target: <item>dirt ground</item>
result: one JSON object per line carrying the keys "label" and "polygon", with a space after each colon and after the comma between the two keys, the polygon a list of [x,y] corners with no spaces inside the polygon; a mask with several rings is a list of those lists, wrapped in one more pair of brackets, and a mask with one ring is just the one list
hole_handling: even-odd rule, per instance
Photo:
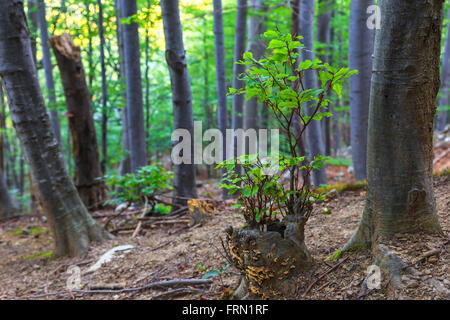
{"label": "dirt ground", "polygon": [[[238,284],[239,274],[233,267],[228,265],[222,254],[221,243],[226,227],[231,226],[238,227],[243,224],[243,217],[231,211],[229,202],[210,214],[203,225],[189,228],[184,220],[174,224],[157,224],[145,229],[144,234],[131,239],[132,230],[120,233],[116,239],[100,245],[93,245],[87,255],[81,259],[54,258],[51,253],[53,246],[47,224],[37,217],[29,217],[0,224],[0,299],[35,299],[39,295],[51,293],[41,299],[225,299]],[[341,265],[321,279],[304,295],[306,288],[317,278],[338,262],[324,260],[344,245],[357,227],[364,205],[365,191],[344,192],[316,207],[306,229],[306,243],[316,263],[310,274],[298,279],[296,299],[449,299],[448,294],[428,284],[427,279],[433,277],[450,290],[450,248],[448,237],[450,230],[450,179],[448,175],[435,178],[435,193],[440,221],[444,235],[427,235],[401,236],[393,240],[390,246],[405,262],[411,263],[432,249],[439,248],[439,253],[423,260],[415,266],[421,275],[403,277],[406,296],[398,297],[391,291],[387,280],[383,279],[381,288],[361,297],[360,289],[371,261],[370,252],[343,254],[341,258],[349,257]],[[156,288],[129,292],[101,294],[73,293],[53,294],[66,291],[66,285],[70,275],[67,269],[75,264],[82,270],[81,288],[85,290],[100,289],[135,288],[154,281],[200,278],[212,270],[221,270],[220,274],[213,277],[213,284],[194,289],[187,287],[185,291],[175,292],[169,288]],[[119,245],[133,245],[134,249],[116,254],[112,260],[96,271],[85,274],[86,270],[91,266],[108,250]],[[203,184],[200,194],[218,199],[219,194],[212,184]],[[101,224],[105,224],[108,217],[96,219]],[[330,211],[329,215],[321,214],[324,206]],[[94,213],[98,216],[112,213],[105,211]]]}

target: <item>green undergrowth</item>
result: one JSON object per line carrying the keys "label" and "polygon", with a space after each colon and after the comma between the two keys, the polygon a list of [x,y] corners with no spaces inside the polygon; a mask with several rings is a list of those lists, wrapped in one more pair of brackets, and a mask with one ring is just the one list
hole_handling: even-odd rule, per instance
{"label": "green undergrowth", "polygon": [[44,258],[52,259],[54,257],[54,253],[53,251],[49,251],[43,250],[36,253],[29,255],[21,257],[17,260],[22,260],[20,261],[26,260],[30,260]]}
{"label": "green undergrowth", "polygon": [[316,191],[320,193],[325,194],[333,190],[335,190],[340,193],[346,191],[355,191],[364,190],[366,187],[366,181],[361,181],[363,182],[356,182],[348,184],[336,184],[323,186],[316,189]]}
{"label": "green undergrowth", "polygon": [[449,176],[450,174],[450,169],[444,169],[444,170],[437,172],[436,172],[432,175],[435,177],[442,177]]}

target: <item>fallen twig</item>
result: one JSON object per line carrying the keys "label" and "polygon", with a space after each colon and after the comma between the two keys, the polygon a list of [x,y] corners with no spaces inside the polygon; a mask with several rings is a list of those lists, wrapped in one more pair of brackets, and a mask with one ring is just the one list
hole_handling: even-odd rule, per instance
{"label": "fallen twig", "polygon": [[303,295],[304,298],[306,295],[315,284],[321,279],[333,271],[349,258],[348,256],[346,257],[338,263],[336,264],[325,272],[323,273],[310,284]]}
{"label": "fallen twig", "polygon": [[58,295],[75,293],[86,294],[116,294],[128,292],[132,292],[159,287],[164,287],[182,285],[187,285],[192,286],[209,284],[214,281],[211,279],[180,279],[176,280],[171,280],[148,283],[140,287],[130,288],[126,288],[115,290],[88,290],[74,289],[70,291],[65,291],[55,292],[31,296],[27,298],[34,299],[49,296],[53,296]]}
{"label": "fallen twig", "polygon": [[410,267],[414,266],[425,259],[434,255],[436,255],[440,253],[441,251],[441,249],[433,249],[431,250],[426,252],[419,258],[414,262],[403,267],[403,269],[406,269]]}
{"label": "fallen twig", "polygon": [[203,291],[199,289],[194,288],[190,288],[186,287],[187,288],[181,288],[170,290],[168,291],[154,296],[152,299],[153,300],[164,298],[169,298],[167,297],[183,294],[187,294],[192,292],[203,293]]}

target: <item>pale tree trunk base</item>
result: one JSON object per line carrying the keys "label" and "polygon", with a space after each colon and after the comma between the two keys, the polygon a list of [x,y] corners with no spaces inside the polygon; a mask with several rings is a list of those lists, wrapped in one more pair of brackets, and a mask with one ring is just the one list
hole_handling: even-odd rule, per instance
{"label": "pale tree trunk base", "polygon": [[293,277],[310,269],[313,264],[313,260],[304,243],[304,217],[286,216],[282,222],[268,227],[268,231],[262,232],[256,229],[227,229],[228,255],[233,264],[242,274],[239,286],[233,295],[233,299],[258,299],[279,298],[287,296],[291,296],[295,293],[296,287]]}
{"label": "pale tree trunk base", "polygon": [[101,242],[115,238],[113,236],[95,222],[87,212],[81,212],[78,214],[69,214],[63,216],[54,223],[50,222],[52,228],[54,233],[56,246],[55,251],[56,256],[63,256],[68,255],[72,257],[78,257],[83,256],[87,253],[91,242]]}

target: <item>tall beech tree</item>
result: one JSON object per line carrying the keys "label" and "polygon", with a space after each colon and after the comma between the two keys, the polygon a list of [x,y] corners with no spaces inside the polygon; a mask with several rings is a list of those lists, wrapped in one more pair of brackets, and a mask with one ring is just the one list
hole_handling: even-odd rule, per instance
{"label": "tall beech tree", "polygon": [[[397,234],[423,231],[428,232],[440,231],[440,226],[437,218],[432,179],[433,141],[433,121],[436,110],[436,100],[440,84],[441,21],[443,4],[441,0],[424,1],[418,0],[402,0],[392,1],[382,0],[378,2],[381,12],[382,28],[376,31],[375,41],[369,117],[367,171],[367,185],[366,204],[359,227],[344,249],[372,246],[383,251],[382,241]],[[392,258],[379,262],[388,268]]]}
{"label": "tall beech tree", "polygon": [[[129,151],[129,139],[128,120],[126,102],[127,102],[126,95],[126,90],[123,90],[122,99],[125,104],[122,108],[122,147],[125,152],[124,156],[120,163],[119,172],[120,175],[124,175],[131,172],[130,156]],[[124,60],[123,31],[123,26],[121,23],[121,0],[114,0],[114,6],[116,13],[116,34],[118,46],[119,58],[119,73],[120,79],[125,79],[125,64]]]}
{"label": "tall beech tree", "polygon": [[[313,61],[315,59],[314,50],[313,39],[314,14],[315,0],[302,0],[300,8],[300,33],[303,37],[302,42],[305,46],[302,55],[302,60],[309,60]],[[310,157],[313,158],[318,155],[324,155],[324,146],[321,128],[321,123],[318,121],[313,121],[306,131],[306,139]],[[310,70],[304,73],[304,82],[305,89],[313,89],[317,88],[317,78],[315,72]],[[326,170],[324,166],[321,169],[313,171],[312,175],[312,179],[315,186],[327,183]],[[308,107],[306,112],[309,117],[314,111],[312,107]]]}
{"label": "tall beech tree", "polygon": [[146,147],[144,121],[143,102],[142,83],[140,65],[140,47],[138,29],[138,23],[132,21],[133,16],[137,14],[137,0],[121,0],[121,10],[123,18],[131,18],[123,24],[123,40],[124,50],[125,72],[127,95],[127,110],[128,134],[130,153],[130,159],[131,171],[135,172],[138,168],[147,164],[146,153]]}
{"label": "tall beech tree", "polygon": [[[227,96],[226,80],[225,57],[224,31],[223,29],[222,0],[213,0],[214,20],[215,57],[216,75],[216,84],[218,101],[217,116],[219,128],[222,134],[223,143],[222,141],[223,161],[226,157],[226,132],[228,121]],[[228,192],[225,188],[222,191],[223,198],[227,198]],[[227,171],[223,167],[222,174],[223,174]]]}
{"label": "tall beech tree", "polygon": [[[447,123],[447,115],[449,111],[448,109],[450,104],[450,41],[450,20],[448,20],[445,41],[444,50],[442,58],[442,64],[441,87],[441,95],[438,106],[443,109],[438,113],[438,117],[436,123],[436,130],[444,130]],[[447,19],[450,19],[450,9],[447,9]]]}
{"label": "tall beech tree", "polygon": [[[166,48],[165,55],[170,74],[173,106],[173,129],[184,129],[188,131],[193,139],[194,136],[192,106],[192,95],[189,75],[187,65],[180,19],[178,0],[161,0],[161,10],[163,23]],[[174,165],[174,184],[175,194],[178,198],[174,201],[181,203],[186,203],[185,198],[194,198],[197,196],[196,185],[195,166],[193,161],[194,151],[194,144],[192,140],[191,147],[191,159],[190,163],[183,163],[178,165]],[[175,141],[175,145],[179,143]]]}
{"label": "tall beech tree", "polygon": [[[237,8],[235,29],[234,48],[234,56],[232,88],[239,90],[245,86],[245,84],[242,80],[238,80],[240,75],[245,72],[245,65],[235,63],[241,60],[245,51],[247,28],[247,0],[237,0]],[[233,95],[232,100],[233,115],[232,118],[232,128],[235,130],[244,128],[243,119],[243,111],[245,96],[243,95]]]}
{"label": "tall beech tree", "polygon": [[[318,57],[324,62],[332,63],[328,60],[330,45],[330,33],[331,11],[330,4],[333,4],[328,0],[319,0],[318,7],[319,14],[317,20],[317,40],[320,46]],[[322,129],[323,133],[325,153],[328,157],[331,153],[331,127],[330,123],[331,121],[329,117],[324,117],[321,122]]]}
{"label": "tall beech tree", "polygon": [[100,207],[105,198],[104,186],[99,178],[102,177],[102,171],[100,167],[98,147],[90,95],[82,62],[80,48],[74,45],[73,41],[69,34],[62,34],[61,36],[53,37],[49,41],[51,45],[59,67],[66,100],[67,108],[69,115],[69,123],[72,139],[73,154],[75,165],[75,184],[82,200],[87,208],[94,210]]}
{"label": "tall beech tree", "polygon": [[44,69],[47,88],[48,102],[48,107],[50,110],[50,112],[52,127],[56,135],[58,143],[61,143],[61,139],[60,124],[57,111],[53,108],[56,108],[55,87],[53,75],[53,70],[49,45],[48,40],[48,27],[46,17],[46,5],[44,0],[38,0],[38,7],[40,30],[41,39],[41,43],[43,58],[43,63]]}
{"label": "tall beech tree", "polygon": [[366,179],[366,158],[368,122],[370,94],[370,87],[372,71],[372,64],[373,42],[374,30],[368,29],[367,22],[368,17],[367,10],[369,6],[374,4],[374,0],[352,0],[350,11],[349,46],[348,56],[350,69],[356,69],[360,73],[350,79],[350,125],[352,153],[355,179],[361,181]]}
{"label": "tall beech tree", "polygon": [[101,241],[112,237],[92,219],[80,198],[72,181],[65,169],[59,144],[53,131],[40,88],[34,63],[28,29],[22,0],[5,0],[0,2],[0,76],[3,80],[9,103],[12,122],[15,129],[30,170],[33,182],[39,191],[38,196],[54,236],[57,255],[64,255],[79,256],[85,254],[91,241]]}
{"label": "tall beech tree", "polygon": [[[250,17],[248,27],[248,51],[252,52],[255,59],[261,59],[264,55],[266,49],[265,45],[261,40],[261,36],[266,31],[265,22],[265,15],[261,15],[268,9],[263,0],[250,0],[250,7],[253,13]],[[258,102],[256,98],[251,98],[246,102],[245,109],[244,125],[245,129],[253,129],[258,130]]]}
{"label": "tall beech tree", "polygon": [[101,162],[101,169],[104,174],[106,173],[107,151],[107,125],[108,121],[107,98],[107,82],[106,75],[105,52],[105,39],[103,21],[103,5],[101,0],[96,0],[99,8],[98,17],[98,24],[100,43],[100,63],[101,67],[102,99],[102,115],[101,138],[102,159]]}

